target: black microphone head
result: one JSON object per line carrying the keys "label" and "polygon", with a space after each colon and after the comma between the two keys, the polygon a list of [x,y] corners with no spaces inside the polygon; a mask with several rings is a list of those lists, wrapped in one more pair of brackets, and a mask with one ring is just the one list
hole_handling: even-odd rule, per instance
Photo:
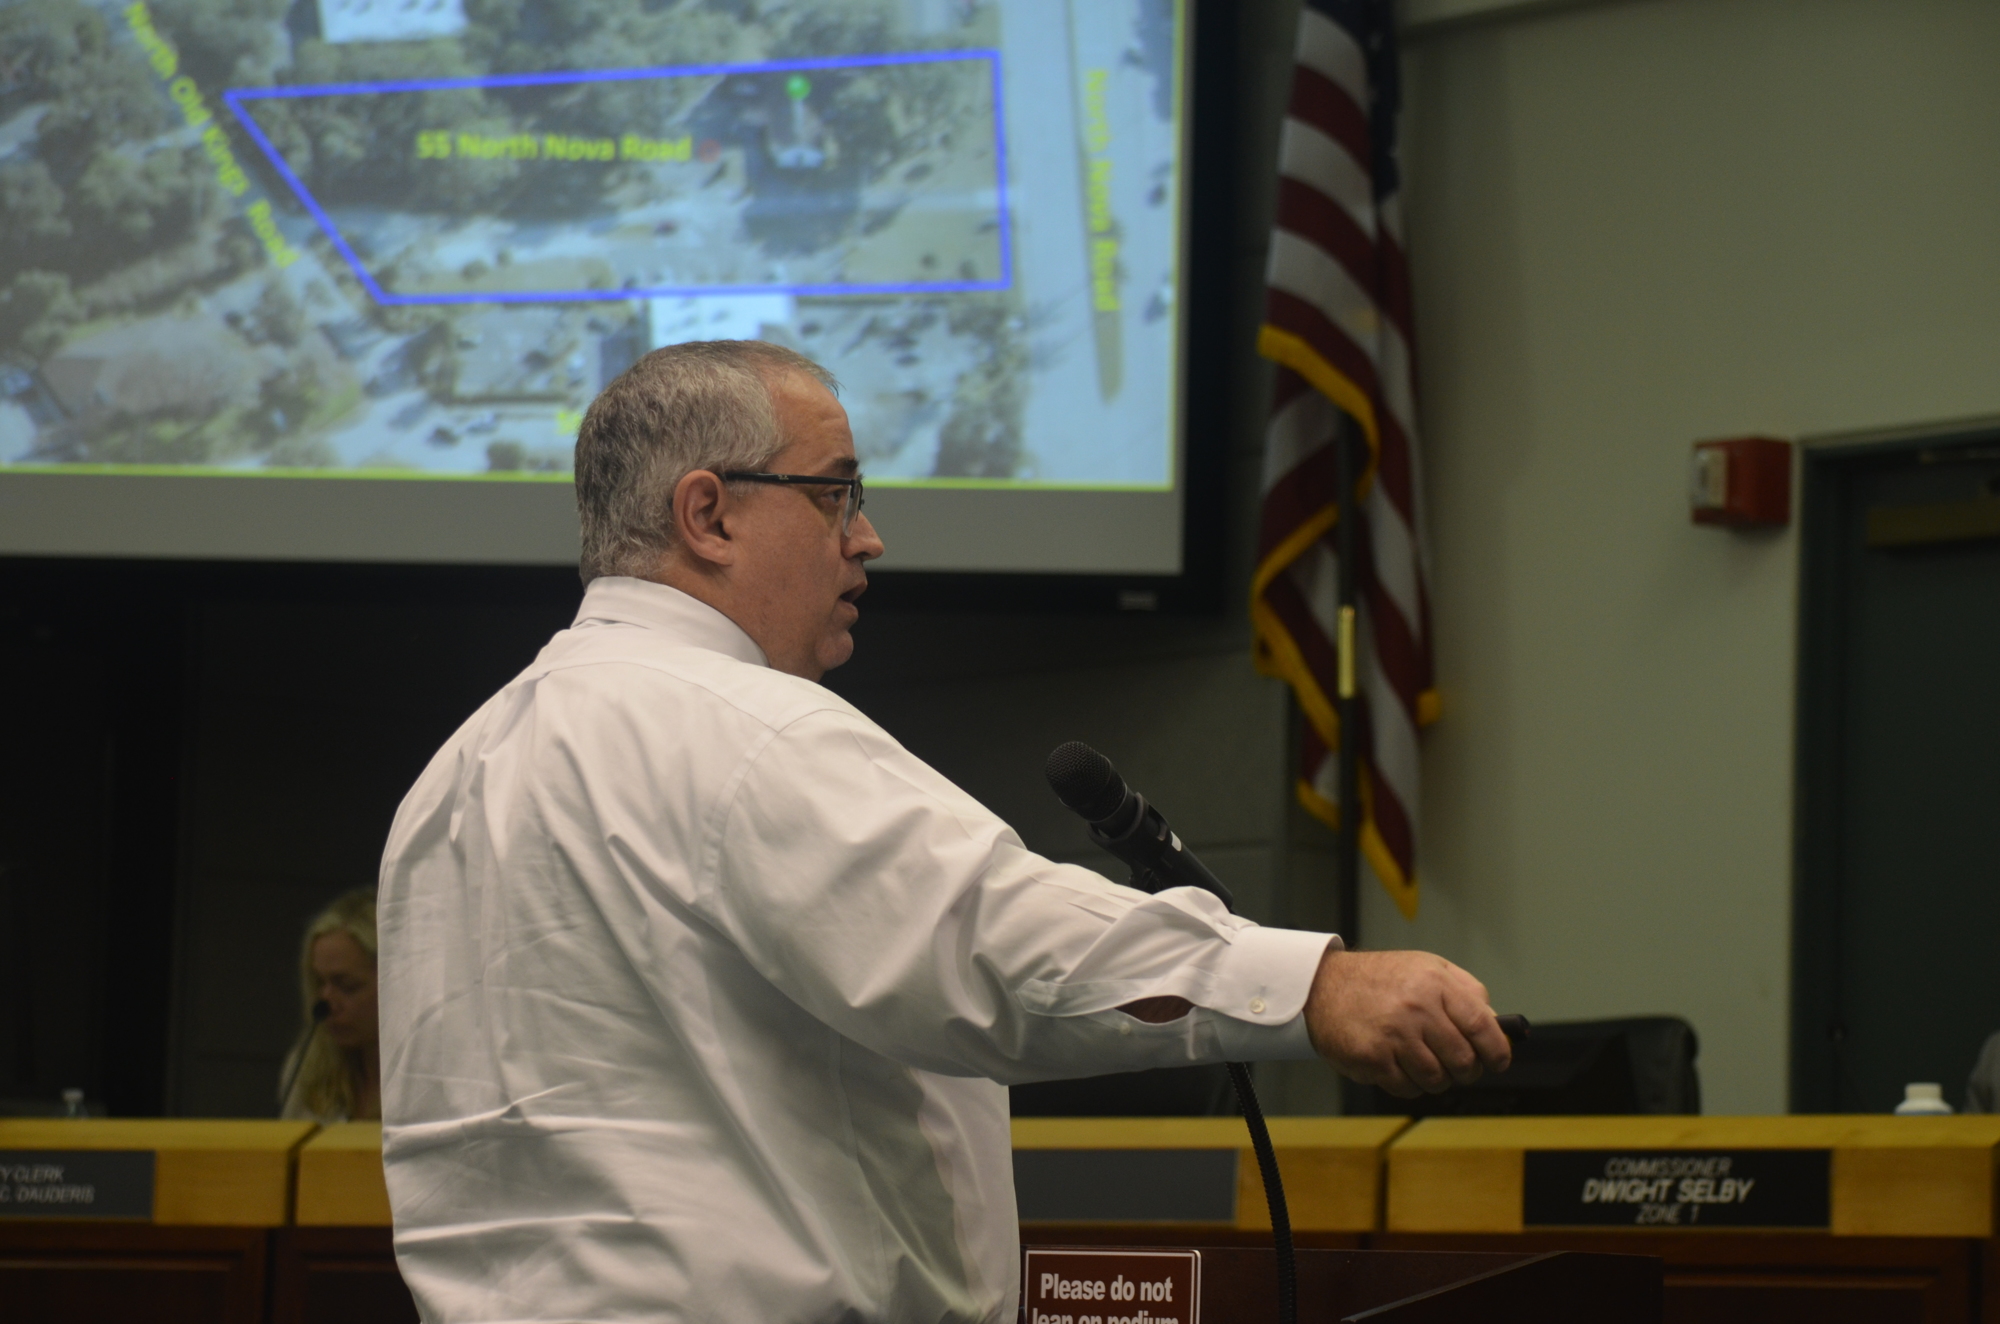
{"label": "black microphone head", "polygon": [[311,1008],[311,1017],[315,1026],[323,1022],[330,1016],[332,1008],[329,1001],[321,999],[314,1002]]}
{"label": "black microphone head", "polygon": [[1128,789],[1108,759],[1086,743],[1071,741],[1059,746],[1049,754],[1044,772],[1052,789],[1064,805],[1090,822],[1099,822],[1113,815],[1125,801]]}

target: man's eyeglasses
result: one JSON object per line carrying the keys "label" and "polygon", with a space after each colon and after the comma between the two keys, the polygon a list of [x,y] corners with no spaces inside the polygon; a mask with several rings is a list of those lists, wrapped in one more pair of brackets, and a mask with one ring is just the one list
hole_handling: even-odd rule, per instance
{"label": "man's eyeglasses", "polygon": [[841,517],[840,529],[843,537],[851,535],[853,524],[864,503],[863,479],[859,476],[848,478],[812,475],[781,474],[758,471],[723,471],[718,475],[727,481],[744,481],[796,487],[843,487],[847,489]]}

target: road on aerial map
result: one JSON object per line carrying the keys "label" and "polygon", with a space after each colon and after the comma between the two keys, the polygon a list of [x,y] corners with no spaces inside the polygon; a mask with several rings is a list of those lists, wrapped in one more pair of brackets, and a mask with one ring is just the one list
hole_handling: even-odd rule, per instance
{"label": "road on aerial map", "polygon": [[[901,53],[668,69],[608,70],[231,90],[223,98],[375,300],[385,304],[539,302],[722,293],[921,294],[1005,289],[1010,278],[999,56],[974,51]],[[912,153],[901,120],[951,125],[950,142]],[[866,239],[886,226],[921,219],[925,242],[889,247]],[[366,147],[337,156],[310,149],[334,134]],[[893,196],[868,199],[870,182],[888,175]]]}

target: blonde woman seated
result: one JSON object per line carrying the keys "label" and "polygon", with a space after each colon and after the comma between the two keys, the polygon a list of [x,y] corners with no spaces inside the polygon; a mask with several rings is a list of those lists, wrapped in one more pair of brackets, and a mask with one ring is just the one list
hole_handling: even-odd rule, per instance
{"label": "blonde woman seated", "polygon": [[304,1024],[299,1040],[287,1056],[281,1087],[282,1118],[329,1122],[380,1119],[380,1069],[376,968],[377,938],[375,893],[372,888],[352,891],[336,899],[306,928],[300,966]]}

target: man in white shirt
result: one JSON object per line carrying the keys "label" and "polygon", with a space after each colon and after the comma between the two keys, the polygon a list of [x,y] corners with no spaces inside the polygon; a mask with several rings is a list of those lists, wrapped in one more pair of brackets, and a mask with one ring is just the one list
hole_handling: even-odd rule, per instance
{"label": "man in white shirt", "polygon": [[1509,1049],[1477,980],[1433,955],[1343,952],[1333,936],[1256,927],[1192,888],[1149,896],[1030,853],[1008,827],[816,681],[849,657],[866,562],[883,548],[865,513],[849,424],[823,371],[795,354],[756,342],[708,342],[655,351],[604,391],[585,418],[576,452],[586,594],[575,623],[454,735],[402,803],[385,853],[380,894],[384,1155],[401,1271],[429,1324],[511,1321],[1005,1321],[1015,1314],[1018,1242],[1005,1084],[1179,1064],[1313,1057],[1406,1095],[1505,1067]]}

